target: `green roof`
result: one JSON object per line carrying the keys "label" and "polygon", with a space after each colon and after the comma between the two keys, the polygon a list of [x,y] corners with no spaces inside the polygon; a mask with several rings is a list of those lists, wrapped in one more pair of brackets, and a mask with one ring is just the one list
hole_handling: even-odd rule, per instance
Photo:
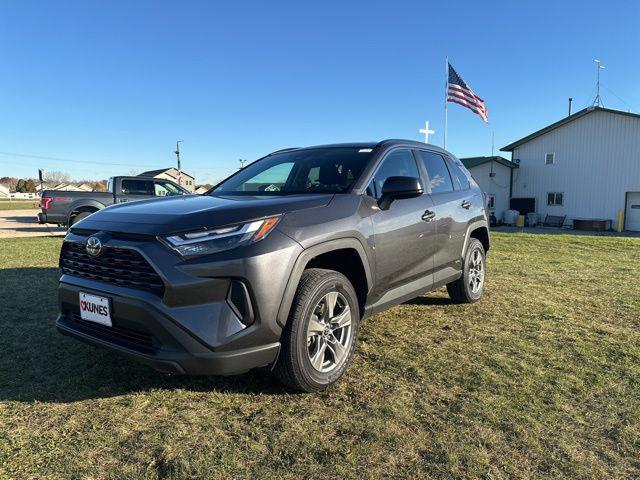
{"label": "green roof", "polygon": [[487,163],[492,162],[492,161],[503,165],[510,168],[518,168],[518,165],[503,157],[499,156],[486,156],[482,157],[469,157],[460,159],[464,166],[468,169]]}

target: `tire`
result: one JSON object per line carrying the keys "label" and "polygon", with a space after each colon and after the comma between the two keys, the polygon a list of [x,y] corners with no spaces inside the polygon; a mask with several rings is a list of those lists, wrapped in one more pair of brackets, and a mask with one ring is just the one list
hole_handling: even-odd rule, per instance
{"label": "tire", "polygon": [[[273,372],[281,382],[293,389],[305,392],[317,392],[325,389],[339,380],[343,375],[351,361],[355,347],[359,327],[360,313],[356,292],[347,278],[336,271],[313,268],[304,271],[295,295],[287,324],[283,332],[281,350]],[[333,302],[333,322],[327,321],[331,312],[327,306]]]}
{"label": "tire", "polygon": [[[484,289],[486,272],[486,259],[484,247],[477,238],[471,238],[463,261],[462,272],[462,276],[457,280],[447,284],[447,290],[450,297],[455,303],[473,303],[477,301],[482,297]],[[477,262],[480,262],[480,270],[478,270]]]}
{"label": "tire", "polygon": [[77,223],[83,219],[95,212],[81,212],[76,215],[71,217],[70,218],[68,228],[70,228]]}

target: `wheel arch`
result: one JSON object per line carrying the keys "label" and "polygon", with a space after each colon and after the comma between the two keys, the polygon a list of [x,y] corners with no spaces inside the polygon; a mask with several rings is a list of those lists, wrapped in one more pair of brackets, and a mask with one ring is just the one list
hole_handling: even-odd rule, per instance
{"label": "wheel arch", "polygon": [[358,296],[360,311],[364,312],[366,298],[372,287],[372,277],[371,266],[365,249],[359,240],[355,238],[343,238],[317,244],[302,251],[298,257],[291,272],[277,315],[277,322],[282,328],[286,325],[295,294],[304,270],[308,268],[325,268],[338,271],[346,276],[351,282]]}
{"label": "wheel arch", "polygon": [[104,205],[100,203],[95,201],[89,202],[84,202],[72,204],[69,209],[69,213],[67,219],[67,225],[70,226],[73,218],[79,214],[84,212],[93,213],[104,208]]}
{"label": "wheel arch", "polygon": [[482,244],[486,253],[490,248],[490,237],[488,225],[486,221],[482,220],[471,223],[467,229],[464,243],[462,253],[463,257],[468,245],[471,238],[475,238],[479,240]]}

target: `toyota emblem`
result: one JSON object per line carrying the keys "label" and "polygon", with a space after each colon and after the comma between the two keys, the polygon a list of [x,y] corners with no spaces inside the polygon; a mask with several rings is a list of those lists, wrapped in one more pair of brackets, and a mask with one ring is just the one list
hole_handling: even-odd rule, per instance
{"label": "toyota emblem", "polygon": [[103,246],[101,240],[97,237],[93,236],[88,239],[85,247],[88,254],[95,257],[100,255]]}

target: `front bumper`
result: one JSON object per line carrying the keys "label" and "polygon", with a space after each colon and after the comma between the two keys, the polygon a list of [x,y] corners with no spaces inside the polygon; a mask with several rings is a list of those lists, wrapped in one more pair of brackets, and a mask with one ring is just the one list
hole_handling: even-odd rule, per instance
{"label": "front bumper", "polygon": [[[150,292],[71,274],[63,274],[60,280],[59,297],[60,314],[55,322],[59,332],[90,344],[111,349],[162,371],[199,375],[233,375],[276,362],[280,344],[281,327],[276,322],[277,311],[294,261],[301,249],[299,245],[278,232],[274,232],[266,239],[252,246],[245,252],[223,252],[205,259],[185,261],[154,240],[142,241],[119,240],[115,235],[107,241],[106,246],[132,249],[140,253],[159,274],[166,287],[161,295]],[[107,327],[80,319],[79,292],[108,297],[113,327]],[[246,287],[246,297],[251,309],[252,321],[247,327],[230,298],[230,287],[240,284]],[[85,242],[87,234],[69,233],[65,241]]]}

